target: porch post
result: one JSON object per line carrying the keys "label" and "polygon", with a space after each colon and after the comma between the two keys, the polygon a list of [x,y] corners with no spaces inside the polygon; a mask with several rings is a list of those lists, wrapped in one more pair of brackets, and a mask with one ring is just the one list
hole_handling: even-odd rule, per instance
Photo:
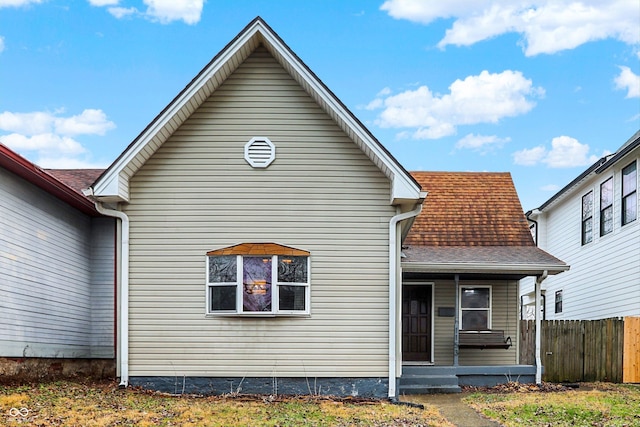
{"label": "porch post", "polygon": [[459,291],[459,275],[455,273],[454,277],[455,289],[455,303],[454,326],[454,346],[453,365],[457,367],[458,366],[459,346],[459,302],[460,298]]}

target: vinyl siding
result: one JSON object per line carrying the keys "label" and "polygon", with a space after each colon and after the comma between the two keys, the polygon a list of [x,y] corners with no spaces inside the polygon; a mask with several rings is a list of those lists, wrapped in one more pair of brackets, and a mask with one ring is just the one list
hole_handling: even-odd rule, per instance
{"label": "vinyl siding", "polygon": [[[386,376],[388,353],[388,221],[396,210],[389,205],[390,183],[382,173],[292,79],[266,51],[259,49],[193,114],[145,164],[131,180],[131,202],[125,207],[131,221],[130,250],[130,375],[267,376]],[[205,252],[243,242],[273,242],[311,251],[311,315],[307,317],[248,318],[205,317]],[[244,145],[254,136],[268,137],[276,147],[276,160],[266,169],[253,169],[244,159]]]}
{"label": "vinyl siding", "polygon": [[[565,199],[544,212],[544,216],[540,219],[543,249],[566,262],[570,267],[569,271],[546,279],[542,286],[546,289],[546,319],[581,319],[590,320],[623,316],[640,316],[640,218],[621,227],[621,168],[628,165],[635,158],[640,167],[640,157],[636,154],[620,162],[602,174],[594,176],[574,191]],[[614,175],[614,231],[604,236],[599,236],[600,206],[600,184]],[[594,230],[593,241],[585,245],[581,244],[581,197],[592,189],[594,193]],[[563,312],[556,314],[554,308],[556,290],[563,290]],[[532,283],[522,286],[522,292],[533,291]]]}
{"label": "vinyl siding", "polygon": [[[517,342],[518,320],[517,297],[517,282],[512,282],[460,281],[460,286],[491,285],[492,289],[492,329],[504,330],[505,336],[510,336],[513,344],[509,349],[460,349],[459,358],[459,365],[508,365],[517,364]],[[454,317],[438,317],[438,307],[455,307],[455,283],[451,281],[435,281],[435,308],[434,312],[435,318],[434,361],[435,365],[453,365],[454,321]]]}
{"label": "vinyl siding", "polygon": [[[92,318],[113,323],[113,309],[108,313],[94,313],[92,309],[91,270],[91,219],[40,189],[0,168],[0,356],[13,357],[94,357],[93,346],[104,345],[103,337],[92,337]],[[108,289],[113,293],[113,279]],[[113,273],[103,272],[103,276],[108,275]]]}

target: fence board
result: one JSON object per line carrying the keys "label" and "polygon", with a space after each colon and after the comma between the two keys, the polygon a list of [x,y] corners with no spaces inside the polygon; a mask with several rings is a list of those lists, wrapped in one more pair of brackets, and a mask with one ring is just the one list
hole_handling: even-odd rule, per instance
{"label": "fence board", "polygon": [[[544,369],[543,380],[551,382],[599,381],[619,382],[623,381],[623,372],[629,372],[629,378],[635,378],[635,382],[640,381],[640,317],[637,323],[626,325],[625,320],[612,318],[592,321],[566,320],[541,321],[541,352]],[[522,320],[520,326],[520,364],[535,364],[535,322]],[[628,339],[627,335],[635,337],[635,341]],[[623,360],[630,367],[623,366]],[[630,353],[636,357],[629,357]]]}
{"label": "fence board", "polygon": [[624,320],[624,329],[623,334],[624,338],[623,363],[623,383],[640,383],[640,317],[626,317]]}

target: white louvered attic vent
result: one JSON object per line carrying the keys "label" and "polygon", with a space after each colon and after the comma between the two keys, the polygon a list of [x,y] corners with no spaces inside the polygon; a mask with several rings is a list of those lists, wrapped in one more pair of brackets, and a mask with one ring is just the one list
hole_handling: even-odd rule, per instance
{"label": "white louvered attic vent", "polygon": [[267,137],[253,137],[245,146],[245,159],[253,168],[266,168],[275,160],[275,146]]}

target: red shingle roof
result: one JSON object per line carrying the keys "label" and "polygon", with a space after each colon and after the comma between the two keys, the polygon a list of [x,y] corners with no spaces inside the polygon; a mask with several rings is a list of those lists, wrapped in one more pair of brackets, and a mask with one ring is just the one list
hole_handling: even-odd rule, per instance
{"label": "red shingle roof", "polygon": [[83,195],[82,190],[88,188],[104,171],[104,169],[45,169],[45,171],[63,183],[77,192]]}
{"label": "red shingle roof", "polygon": [[460,172],[411,172],[412,175],[428,193],[422,213],[417,217],[404,242],[405,245],[444,246],[535,246],[514,185],[510,173]]}

